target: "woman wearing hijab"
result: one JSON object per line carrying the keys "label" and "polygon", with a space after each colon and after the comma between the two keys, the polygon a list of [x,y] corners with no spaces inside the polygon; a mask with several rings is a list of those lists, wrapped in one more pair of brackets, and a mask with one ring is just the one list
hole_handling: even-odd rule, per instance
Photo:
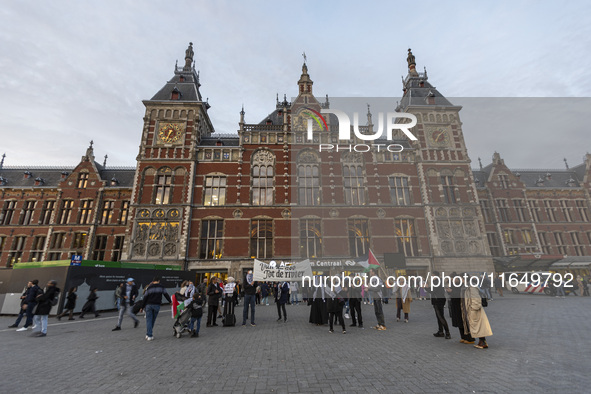
{"label": "woman wearing hijab", "polygon": [[311,306],[309,322],[318,325],[323,325],[328,323],[328,314],[327,309],[325,289],[322,282],[323,276],[316,276],[315,279],[314,284],[319,284],[318,288],[315,285],[312,289],[313,293],[312,298],[308,300]]}
{"label": "woman wearing hijab", "polygon": [[408,283],[403,287],[397,287],[395,292],[396,298],[397,316],[397,321],[400,321],[401,315],[401,311],[405,312],[404,313],[404,319],[405,323],[408,323],[409,319],[410,308],[412,300],[411,292],[410,291],[410,287]]}
{"label": "woman wearing hijab", "polygon": [[67,320],[75,320],[73,317],[73,312],[76,305],[77,294],[76,296],[77,286],[76,288],[75,286],[70,288],[66,297],[67,301],[61,314],[57,316],[58,320],[59,320],[69,312],[69,319]]}

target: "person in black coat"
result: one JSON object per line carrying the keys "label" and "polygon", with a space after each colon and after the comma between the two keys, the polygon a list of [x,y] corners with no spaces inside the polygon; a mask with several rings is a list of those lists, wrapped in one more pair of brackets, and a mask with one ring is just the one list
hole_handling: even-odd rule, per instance
{"label": "person in black coat", "polygon": [[93,288],[87,298],[87,302],[83,305],[82,311],[79,317],[80,318],[84,318],[85,313],[94,313],[96,318],[100,316],[96,310],[95,305],[96,300],[99,298],[96,293],[97,293],[98,289],[97,288]]}
{"label": "person in black coat", "polygon": [[[438,325],[438,331],[432,335],[436,337],[444,337],[447,339],[451,339],[450,333],[449,329],[448,324],[444,316],[444,307],[446,303],[445,289],[441,285],[437,286],[433,286],[433,281],[430,285],[432,287],[430,291],[431,295],[431,303],[435,311],[436,316]],[[437,271],[433,271],[433,276],[440,276],[440,273]]]}
{"label": "person in black coat", "polygon": [[277,321],[282,321],[282,316],[281,311],[283,311],[283,318],[284,322],[287,322],[287,317],[285,305],[289,299],[289,284],[286,282],[281,283],[283,284],[279,283],[275,286],[275,301],[277,305],[277,309],[279,317]]}
{"label": "person in black coat", "polygon": [[208,303],[208,314],[206,326],[208,327],[215,326],[219,326],[216,322],[217,316],[217,311],[219,302],[221,295],[221,291],[217,283],[218,279],[216,276],[211,278],[211,282],[207,289]]}
{"label": "person in black coat", "polygon": [[47,333],[48,317],[52,307],[58,303],[60,289],[56,286],[58,282],[52,280],[47,283],[46,291],[35,298],[37,303],[35,311],[34,322],[35,327],[40,331],[34,330],[32,336],[45,337]]}
{"label": "person in black coat", "polygon": [[[461,338],[460,342],[463,343],[473,344],[475,341],[471,336],[469,332],[465,332],[464,327],[464,319],[462,309],[462,287],[452,286],[451,288],[446,290],[450,296],[450,311],[452,323],[452,326],[458,328]],[[459,276],[452,272],[452,277]]]}
{"label": "person in black coat", "polygon": [[69,312],[69,319],[67,320],[75,320],[73,317],[73,312],[76,305],[77,293],[76,295],[77,287],[73,286],[75,287],[70,288],[66,298],[67,299],[63,312],[59,315],[57,316],[58,320],[59,320]]}
{"label": "person in black coat", "polygon": [[329,292],[329,297],[327,301],[327,308],[329,315],[328,319],[330,328],[329,327],[329,332],[332,333],[334,332],[333,324],[340,324],[342,327],[342,331],[345,335],[346,330],[342,312],[345,304],[344,298],[342,298],[341,289],[336,287],[333,292]]}

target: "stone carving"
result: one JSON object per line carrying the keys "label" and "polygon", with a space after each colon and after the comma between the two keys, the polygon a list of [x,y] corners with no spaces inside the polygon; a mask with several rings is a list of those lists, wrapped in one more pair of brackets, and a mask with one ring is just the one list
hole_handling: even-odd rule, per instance
{"label": "stone carving", "polygon": [[252,164],[255,165],[274,165],[275,161],[275,156],[272,152],[265,150],[258,150],[254,155],[252,160]]}
{"label": "stone carving", "polygon": [[386,212],[381,208],[380,207],[377,211],[377,216],[380,218],[384,218],[386,216]]}
{"label": "stone carving", "polygon": [[441,244],[441,249],[443,253],[444,254],[449,255],[453,253],[453,249],[452,242],[450,241],[443,241]]}
{"label": "stone carving", "polygon": [[134,246],[133,251],[135,255],[144,255],[145,253],[145,244],[143,243],[136,243]]}
{"label": "stone carving", "polygon": [[298,157],[298,162],[301,163],[315,163],[319,162],[319,159],[317,154],[312,151],[303,151]]}
{"label": "stone carving", "polygon": [[241,218],[243,216],[243,212],[239,209],[235,209],[233,212],[233,217],[236,218]]}
{"label": "stone carving", "polygon": [[338,210],[333,208],[329,212],[329,216],[333,218],[334,218],[339,216],[339,212]]}
{"label": "stone carving", "polygon": [[460,216],[460,212],[458,208],[451,208],[449,212],[450,216],[456,217]]}
{"label": "stone carving", "polygon": [[475,241],[470,241],[469,244],[469,250],[470,254],[478,254],[480,251],[480,247],[479,242]]}
{"label": "stone carving", "polygon": [[452,223],[451,221],[451,226],[453,238],[463,238],[463,233],[462,222],[460,221],[453,221]]}
{"label": "stone carving", "polygon": [[343,162],[352,163],[363,163],[363,158],[362,154],[358,153],[351,152],[347,152],[342,155],[342,160]]}
{"label": "stone carving", "polygon": [[469,207],[463,209],[463,216],[469,217],[474,216],[475,216],[475,212],[473,208]]}
{"label": "stone carving", "polygon": [[284,209],[282,212],[282,217],[285,219],[287,219],[291,217],[291,211],[288,209]]}
{"label": "stone carving", "polygon": [[176,251],[176,245],[173,243],[167,243],[164,247],[164,255],[167,256],[171,256],[175,255]]}
{"label": "stone carving", "polygon": [[460,240],[461,241],[456,241],[455,246],[457,253],[461,254],[465,254],[467,251],[467,245],[466,241]]}
{"label": "stone carving", "polygon": [[160,254],[160,244],[158,243],[150,243],[150,245],[148,247],[148,254],[151,256],[156,256]]}
{"label": "stone carving", "polygon": [[473,237],[477,236],[477,230],[474,222],[470,220],[468,221],[464,221],[464,227],[465,233],[469,236]]}
{"label": "stone carving", "polygon": [[436,212],[436,216],[443,217],[447,216],[447,212],[445,208],[439,207],[441,208],[437,208]]}
{"label": "stone carving", "polygon": [[441,238],[452,238],[451,233],[450,226],[448,222],[446,221],[438,221],[437,227]]}

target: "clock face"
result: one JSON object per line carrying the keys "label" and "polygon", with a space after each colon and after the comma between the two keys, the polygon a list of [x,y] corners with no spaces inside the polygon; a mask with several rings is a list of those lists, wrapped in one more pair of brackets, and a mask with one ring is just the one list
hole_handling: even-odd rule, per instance
{"label": "clock face", "polygon": [[427,136],[431,146],[442,147],[449,146],[451,141],[450,139],[450,135],[449,131],[445,128],[440,127],[433,129],[427,131]]}
{"label": "clock face", "polygon": [[173,143],[179,141],[183,135],[183,129],[181,125],[177,123],[164,123],[159,126],[158,137],[159,141],[166,143]]}

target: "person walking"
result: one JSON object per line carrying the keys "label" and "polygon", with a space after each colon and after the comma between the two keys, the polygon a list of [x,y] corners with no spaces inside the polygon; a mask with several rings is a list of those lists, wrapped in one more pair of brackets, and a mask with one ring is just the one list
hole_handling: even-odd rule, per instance
{"label": "person walking", "polygon": [[469,286],[464,290],[463,311],[466,317],[465,332],[468,331],[473,338],[479,338],[479,342],[473,347],[480,349],[489,348],[485,338],[493,335],[487,316],[482,305],[482,299],[478,287]]}
{"label": "person walking", "polygon": [[[351,327],[358,327],[363,330],[363,319],[361,309],[362,298],[361,293],[361,287],[352,285],[348,290],[349,302],[350,314],[352,321]],[[353,276],[351,276],[351,283],[353,283]]]}
{"label": "person walking", "polygon": [[504,297],[503,292],[503,282],[500,275],[494,279],[494,282],[495,288],[497,295],[498,293],[500,297]]}
{"label": "person walking", "polygon": [[218,285],[217,284],[218,278],[214,276],[211,278],[211,282],[207,288],[208,304],[208,308],[207,327],[218,326],[216,322],[219,301],[222,293]]}
{"label": "person walking", "polygon": [[153,332],[153,328],[162,303],[162,296],[171,304],[172,300],[165,287],[160,284],[160,277],[155,277],[148,287],[147,287],[142,300],[142,308],[145,312],[146,316],[146,330],[147,330],[145,339],[149,341],[154,340]]}
{"label": "person walking", "polygon": [[203,308],[204,298],[199,292],[195,292],[192,298],[192,300],[187,307],[190,311],[191,315],[189,326],[190,337],[198,337],[200,329],[203,312]]}
{"label": "person walking", "polygon": [[36,297],[37,304],[36,306],[34,318],[34,328],[31,336],[43,337],[47,336],[48,317],[52,307],[56,305],[58,301],[60,289],[57,287],[57,283],[54,279],[47,283],[47,289]]}
{"label": "person walking", "polygon": [[93,313],[95,316],[95,318],[100,316],[96,310],[95,304],[97,299],[99,298],[97,294],[98,289],[96,288],[91,288],[89,296],[87,298],[87,302],[83,305],[81,313],[79,316],[80,319],[84,318],[85,313]]}
{"label": "person walking", "polygon": [[115,304],[119,312],[121,305],[122,294],[125,283],[123,282],[119,284],[115,290],[114,294],[115,300]]}
{"label": "person walking", "polygon": [[[279,322],[283,319],[284,323],[287,322],[287,317],[285,304],[289,301],[289,286],[288,282],[278,282],[276,286],[275,297],[275,301],[277,305],[278,318],[277,321]],[[281,312],[283,310],[283,318]]]}
{"label": "person walking", "polygon": [[[19,313],[16,320],[12,325],[8,326],[8,328],[18,328],[19,325],[23,317],[23,316],[27,315],[27,297],[29,293],[29,291],[33,284],[30,280],[27,284],[27,285],[20,298],[20,306]],[[21,331],[25,331],[28,326],[26,326],[25,330],[19,330]],[[32,325],[32,321],[31,319],[31,323]]]}
{"label": "person walking", "polygon": [[298,282],[294,282],[291,282],[289,286],[290,288],[290,292],[291,304],[297,305],[299,303],[298,294],[299,287]]}
{"label": "person walking", "polygon": [[346,335],[346,329],[343,317],[343,308],[345,301],[341,293],[343,289],[335,288],[334,291],[327,290],[329,297],[327,301],[327,307],[329,315],[328,319],[329,321],[329,332],[334,334],[334,324],[340,324],[342,328],[342,333]]}
{"label": "person walking", "polygon": [[122,292],[121,303],[121,307],[119,311],[119,315],[117,325],[112,331],[116,331],[121,330],[121,326],[126,310],[128,315],[134,322],[134,329],[139,325],[139,321],[133,313],[133,307],[136,298],[139,292],[137,287],[134,282],[134,279],[130,277],[127,280]]}
{"label": "person walking", "polygon": [[382,331],[386,330],[384,314],[383,311],[382,300],[383,294],[382,296],[383,281],[377,274],[376,270],[371,268],[370,273],[370,277],[368,289],[369,297],[372,301],[374,306],[374,311],[377,321],[377,325],[372,328]]}
{"label": "person walking", "polygon": [[27,288],[21,297],[24,301],[21,301],[21,309],[26,316],[25,324],[22,328],[18,328],[23,315],[20,312],[15,323],[11,326],[8,328],[17,328],[16,332],[17,331],[26,331],[29,327],[33,325],[34,310],[37,304],[37,296],[43,293],[42,289],[38,285],[38,280],[36,279],[31,281],[27,283]]}
{"label": "person walking", "polygon": [[252,270],[249,270],[244,277],[243,283],[243,288],[245,296],[244,299],[243,313],[243,317],[242,326],[245,326],[247,321],[250,308],[250,316],[251,326],[255,326],[255,315],[256,297],[257,297],[256,293],[259,286],[258,282],[255,283]]}
{"label": "person walking", "polygon": [[270,287],[269,287],[268,283],[264,282],[260,284],[262,300],[261,301],[261,305],[265,305],[268,306],[269,304],[268,299],[270,291]]}
{"label": "person walking", "polygon": [[62,313],[56,317],[60,321],[62,317],[69,313],[69,319],[67,320],[75,320],[73,317],[73,313],[76,305],[77,293],[76,295],[77,287],[74,286],[69,289],[66,299],[67,300]]}
{"label": "person walking", "polygon": [[[451,337],[448,324],[444,316],[444,309],[446,302],[445,291],[442,286],[433,286],[433,280],[431,283],[431,303],[434,309],[436,315],[438,326],[438,331],[432,335],[436,337],[445,337],[445,339],[451,339]],[[438,271],[434,271],[432,276],[440,276],[440,273]]]}
{"label": "person walking", "polygon": [[401,312],[405,313],[404,314],[404,322],[408,324],[409,320],[410,308],[412,300],[413,300],[411,294],[410,287],[408,283],[403,287],[397,287],[395,291],[396,301],[397,314],[396,315],[397,321],[400,321],[401,317]]}
{"label": "person walking", "polygon": [[[470,334],[469,330],[467,330],[462,304],[464,302],[463,295],[463,291],[466,289],[462,286],[452,286],[451,288],[447,288],[446,291],[450,296],[449,303],[450,301],[450,309],[452,326],[458,328],[461,338],[459,342],[467,344],[473,344],[475,341]],[[452,278],[458,277],[457,273],[452,273]]]}

